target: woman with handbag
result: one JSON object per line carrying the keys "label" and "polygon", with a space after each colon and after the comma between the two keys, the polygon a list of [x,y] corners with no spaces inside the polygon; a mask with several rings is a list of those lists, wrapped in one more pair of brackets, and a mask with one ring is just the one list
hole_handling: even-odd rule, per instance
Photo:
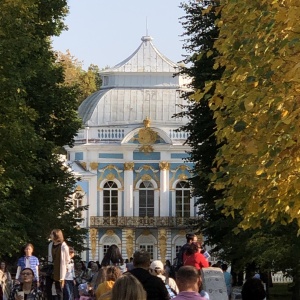
{"label": "woman with handbag", "polygon": [[52,285],[54,281],[57,296],[58,300],[63,300],[63,292],[65,276],[66,276],[67,266],[70,260],[69,251],[69,246],[65,243],[62,231],[59,229],[53,229],[50,235],[51,240],[53,240],[49,243],[48,250],[48,264],[53,264],[53,271],[51,276],[46,276],[46,282],[47,298],[52,300]]}

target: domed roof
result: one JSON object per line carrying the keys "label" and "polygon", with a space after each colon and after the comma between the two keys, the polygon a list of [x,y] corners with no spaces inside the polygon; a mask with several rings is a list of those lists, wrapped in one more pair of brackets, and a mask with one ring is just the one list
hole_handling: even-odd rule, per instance
{"label": "domed roof", "polygon": [[142,42],[135,52],[126,59],[116,65],[112,68],[102,71],[102,74],[114,72],[170,72],[175,73],[178,65],[169,59],[159,52],[152,42],[153,38],[149,36],[144,36],[141,38]]}
{"label": "domed roof", "polygon": [[179,105],[184,103],[184,100],[180,98],[180,91],[183,81],[182,76],[173,76],[177,69],[177,65],[160,53],[155,47],[152,42],[152,38],[148,36],[143,36],[141,44],[133,54],[123,61],[112,68],[101,71],[102,81],[102,85],[101,89],[88,97],[79,107],[79,114],[82,119],[84,124],[91,126],[104,126],[128,124],[140,124],[147,116],[151,119],[153,124],[160,124],[181,125],[187,121],[185,120],[173,118],[174,114],[180,112]]}

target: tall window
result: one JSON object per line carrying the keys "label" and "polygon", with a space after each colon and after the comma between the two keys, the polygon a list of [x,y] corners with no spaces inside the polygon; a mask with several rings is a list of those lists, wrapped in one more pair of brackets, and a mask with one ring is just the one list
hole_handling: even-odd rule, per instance
{"label": "tall window", "polygon": [[154,250],[154,248],[152,244],[141,244],[140,247],[141,250],[144,250],[148,252],[149,254],[150,252],[150,259],[153,260]]}
{"label": "tall window", "polygon": [[188,182],[185,181],[181,181],[177,183],[176,188],[176,217],[190,217],[190,188]]}
{"label": "tall window", "polygon": [[144,181],[140,184],[139,189],[139,216],[142,217],[146,217],[144,216],[150,217],[154,217],[154,189],[153,184],[149,181]]}
{"label": "tall window", "polygon": [[[73,194],[73,205],[75,209],[81,207],[83,204],[83,192],[78,190]],[[77,218],[82,218],[82,212],[78,212]]]}
{"label": "tall window", "polygon": [[118,216],[118,188],[116,183],[112,181],[109,181],[105,183],[103,193],[103,216],[106,217],[114,217]]}

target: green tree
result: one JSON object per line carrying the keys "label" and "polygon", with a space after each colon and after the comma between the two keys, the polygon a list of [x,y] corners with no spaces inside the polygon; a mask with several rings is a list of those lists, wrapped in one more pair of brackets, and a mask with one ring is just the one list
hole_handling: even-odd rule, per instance
{"label": "green tree", "polygon": [[77,106],[74,100],[77,90],[63,85],[64,80],[63,69],[55,63],[55,57],[51,49],[50,36],[58,34],[64,27],[62,20],[67,12],[67,3],[63,0],[5,0],[0,3],[0,102],[1,106],[0,131],[0,199],[0,234],[4,242],[1,247],[0,256],[12,256],[19,252],[21,246],[26,242],[31,242],[36,245],[36,252],[41,255],[45,254],[50,231],[54,228],[61,228],[65,233],[67,239],[72,239],[73,243],[81,246],[86,233],[85,229],[78,229],[77,223],[80,219],[78,214],[83,208],[75,210],[71,209],[71,203],[67,200],[73,192],[76,180],[62,161],[58,154],[63,145],[72,145],[74,136],[81,126],[81,122],[77,115]]}
{"label": "green tree", "polygon": [[193,188],[193,196],[198,197],[197,205],[199,209],[198,213],[201,217],[199,222],[193,225],[205,236],[206,243],[214,247],[212,251],[217,253],[222,249],[225,254],[224,249],[228,243],[224,243],[223,238],[230,241],[229,236],[233,235],[229,225],[234,221],[230,221],[221,213],[221,209],[216,208],[215,201],[222,196],[222,190],[217,190],[210,186],[210,176],[214,167],[214,161],[218,148],[215,135],[215,130],[216,124],[213,118],[213,112],[209,106],[209,101],[215,90],[215,83],[199,99],[197,91],[203,92],[205,87],[205,82],[215,82],[221,78],[224,68],[213,69],[215,57],[219,54],[213,45],[218,36],[219,30],[214,24],[219,17],[215,13],[218,8],[218,4],[214,1],[190,1],[181,5],[186,14],[181,20],[184,30],[185,42],[184,47],[190,55],[186,57],[185,61],[186,65],[181,68],[181,73],[189,76],[193,79],[190,85],[191,90],[184,93],[183,97],[190,103],[184,107],[185,109],[179,116],[187,116],[190,121],[179,129],[190,133],[186,143],[191,147],[189,161],[193,162],[192,177],[190,181]]}
{"label": "green tree", "polygon": [[61,64],[64,70],[64,78],[65,76],[64,82],[68,87],[72,87],[77,90],[77,94],[76,99],[77,105],[79,106],[83,100],[84,100],[90,95],[101,88],[101,80],[99,67],[92,64],[89,66],[87,71],[84,70],[82,62],[81,62],[73,56],[71,54],[69,50],[67,50],[66,53],[56,52],[57,62],[59,64]]}

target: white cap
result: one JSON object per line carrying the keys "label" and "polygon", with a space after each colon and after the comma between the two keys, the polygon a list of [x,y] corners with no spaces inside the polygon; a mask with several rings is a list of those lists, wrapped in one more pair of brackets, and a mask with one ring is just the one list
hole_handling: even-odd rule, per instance
{"label": "white cap", "polygon": [[164,270],[164,268],[163,264],[160,260],[156,260],[152,262],[150,266],[150,268],[154,270],[157,269]]}

